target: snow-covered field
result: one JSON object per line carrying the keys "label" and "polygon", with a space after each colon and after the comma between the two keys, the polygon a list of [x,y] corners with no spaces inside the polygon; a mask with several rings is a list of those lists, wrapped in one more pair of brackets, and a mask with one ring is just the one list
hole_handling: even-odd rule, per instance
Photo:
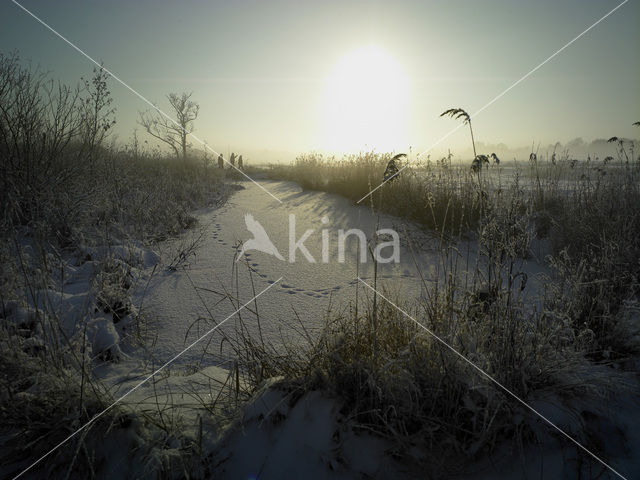
{"label": "snow-covered field", "polygon": [[[368,254],[365,263],[359,263],[356,237],[346,243],[343,263],[338,257],[338,230],[361,229],[371,241],[375,231],[389,227],[400,235],[400,263],[379,264],[377,287],[406,304],[419,300],[424,291],[423,284],[436,280],[441,254],[441,240],[398,218],[372,212],[368,206],[356,206],[339,196],[316,192],[303,192],[297,184],[270,180],[262,184],[284,202],[280,204],[248,181],[223,206],[195,212],[201,227],[160,245],[159,253],[137,244],[124,247],[86,248],[86,258],[68,260],[61,288],[39,293],[31,302],[32,306],[57,312],[69,334],[85,334],[95,361],[93,371],[124,406],[151,416],[170,415],[171,421],[194,439],[204,427],[201,442],[211,455],[206,462],[217,467],[217,478],[388,478],[394,475],[413,479],[420,474],[384,454],[393,446],[385,440],[351,430],[335,400],[311,391],[292,404],[287,393],[265,387],[257,393],[231,428],[221,432],[219,423],[207,421],[204,408],[232,390],[234,357],[223,337],[233,335],[241,323],[249,335],[263,338],[277,349],[303,341],[301,333],[290,329],[295,321],[312,336],[317,335],[326,314],[351,307],[358,287],[360,297],[368,294],[357,278],[373,284],[373,264]],[[640,477],[640,439],[634,427],[640,420],[639,383],[637,375],[595,367],[592,372],[576,372],[582,380],[590,375],[619,385],[619,395],[597,404],[542,393],[531,404],[565,431],[577,437],[583,428],[591,430],[612,466],[628,478]],[[584,468],[577,465],[576,446],[563,436],[551,436],[553,428],[539,420],[540,437],[549,439],[541,446],[503,445],[491,459],[486,459],[457,474],[460,478],[575,478]],[[87,312],[97,285],[93,274],[107,257],[117,265],[124,261],[132,287],[128,314],[115,324],[112,312]],[[524,293],[532,308],[540,308],[536,301],[549,271],[543,261],[545,244],[533,244],[531,257],[518,267],[530,277]],[[253,237],[244,220],[247,213],[259,222],[283,258],[249,249],[235,262],[240,245]],[[473,270],[477,257],[473,238],[457,244],[459,271]],[[290,234],[297,242],[307,230],[313,230],[303,243],[315,261],[311,261],[298,249],[295,261],[289,261]],[[583,410],[600,414],[588,425],[570,413]],[[617,478],[611,471],[591,464],[593,478]],[[144,320],[142,343],[133,332],[136,313]],[[186,251],[176,268],[166,269],[169,260]],[[92,319],[83,332],[78,331],[79,321],[89,313]],[[14,321],[31,314],[16,307]],[[184,349],[215,327],[214,331],[188,349]],[[290,215],[295,216],[295,233],[291,233]],[[254,303],[252,297],[264,291]],[[239,305],[249,304],[237,313]],[[149,378],[161,366],[162,371]]]}
{"label": "snow-covered field", "polygon": [[[358,276],[372,282],[373,270],[371,258],[367,252],[366,263],[357,264],[358,244],[354,236],[346,242],[345,261],[339,263],[337,238],[338,230],[360,229],[370,238],[377,229],[394,228],[405,238],[405,228],[416,250],[415,260],[424,273],[429,272],[437,258],[437,239],[430,238],[405,222],[386,215],[376,216],[367,207],[355,207],[340,197],[317,192],[303,193],[297,185],[284,182],[268,182],[264,185],[284,202],[280,205],[252,183],[244,182],[245,189],[237,192],[222,209],[199,211],[197,217],[205,229],[202,243],[189,261],[188,267],[174,272],[162,272],[152,278],[144,298],[149,314],[158,323],[157,355],[169,355],[198,336],[196,330],[185,336],[189,326],[199,318],[220,321],[236,309],[229,301],[220,301],[223,293],[230,293],[244,303],[269,286],[276,284],[257,299],[263,333],[273,341],[278,341],[283,320],[300,315],[305,328],[314,330],[321,326],[322,317],[331,306],[343,305],[354,297]],[[399,293],[416,296],[420,289],[418,271],[407,242],[402,241],[400,262],[380,266],[379,283]],[[238,262],[234,262],[238,244],[253,237],[245,225],[244,217],[248,212],[262,225],[284,260],[258,251],[247,251]],[[309,229],[314,230],[304,243],[315,262],[310,262],[299,249],[295,261],[289,262],[289,215],[295,215],[296,241]],[[329,262],[322,262],[322,229],[329,231]],[[220,330],[234,329],[233,317]],[[325,225],[321,221],[323,217],[329,220]]]}
{"label": "snow-covered field", "polygon": [[[419,299],[422,293],[422,283],[434,280],[440,258],[440,239],[420,230],[409,222],[384,214],[375,214],[366,206],[356,206],[339,196],[318,192],[303,192],[295,183],[271,181],[263,184],[283,201],[282,205],[270,198],[257,186],[249,182],[243,182],[244,190],[237,191],[221,209],[205,209],[196,213],[203,228],[202,241],[184,267],[174,271],[146,269],[149,282],[140,282],[135,304],[144,311],[157,338],[152,352],[159,362],[170,358],[213,326],[233,313],[238,307],[224,297],[228,293],[243,304],[265,289],[270,288],[257,299],[262,336],[275,343],[280,342],[284,320],[290,321],[299,317],[306,330],[316,331],[321,327],[324,315],[330,310],[345,308],[354,300],[356,286],[362,295],[367,295],[357,278],[373,284],[373,263],[368,253],[365,263],[358,263],[358,241],[352,235],[346,243],[344,262],[340,262],[338,256],[338,230],[360,229],[371,239],[375,231],[385,228],[395,229],[400,237],[400,262],[378,265],[378,288],[409,302]],[[247,251],[239,262],[234,262],[239,244],[253,237],[245,225],[244,216],[249,212],[262,225],[285,260],[257,251]],[[305,231],[314,230],[303,243],[316,262],[310,262],[298,249],[295,262],[289,262],[289,215],[295,215],[295,239],[299,240]],[[535,257],[523,262],[521,268],[529,274],[528,291],[536,293],[541,274],[549,272]],[[207,351],[217,353],[222,334],[234,331],[237,316],[232,316],[213,335]],[[472,270],[475,262],[474,243],[461,246],[460,270]],[[202,349],[197,345],[174,362],[174,366],[191,364],[202,357]],[[322,230],[326,230],[329,238],[329,257],[326,263],[322,261]],[[259,334],[256,316],[240,311],[246,318],[247,328],[254,334]],[[215,361],[210,354],[201,367]]]}
{"label": "snow-covered field", "polygon": [[[262,333],[276,343],[282,340],[283,319],[299,315],[306,328],[313,331],[320,327],[323,316],[330,308],[336,309],[353,300],[358,276],[370,282],[373,274],[371,261],[357,266],[357,241],[348,243],[344,263],[339,263],[337,257],[337,230],[359,228],[371,238],[374,230],[391,227],[402,235],[400,264],[380,265],[378,285],[408,301],[421,296],[421,278],[430,281],[436,273],[440,249],[439,239],[422,233],[414,226],[392,216],[373,214],[368,207],[357,207],[338,196],[315,192],[302,192],[296,184],[284,182],[268,182],[264,185],[284,202],[280,204],[268,198],[257,186],[247,182],[221,210],[198,212],[200,222],[207,227],[203,243],[187,269],[156,275],[150,282],[145,300],[158,328],[155,355],[163,360],[197,338],[196,330],[186,334],[188,326],[199,318],[222,320],[236,309],[228,302],[219,303],[221,296],[212,292],[234,292],[242,304],[280,278],[279,282],[258,299]],[[227,439],[217,458],[227,458],[222,469],[225,479],[261,473],[260,478],[279,478],[302,475],[312,478],[369,475],[377,477],[391,473],[415,476],[384,456],[385,442],[344,432],[351,440],[330,438],[336,432],[337,406],[330,400],[312,393],[290,408],[276,392],[264,391],[247,410],[241,429]],[[499,452],[492,461],[481,462],[471,477],[486,478],[558,477],[571,478],[577,473],[575,447],[567,438],[551,438],[551,426],[540,422],[540,430],[549,429],[548,442],[538,448],[519,451],[515,446]],[[633,376],[622,374],[615,380],[620,382],[620,397],[611,401],[609,414],[606,405],[583,405],[577,407],[599,411],[610,418],[610,423],[592,425],[595,435],[605,437],[603,450],[613,460],[612,465],[631,478],[640,473],[636,444],[640,444],[632,426],[639,420],[640,404],[628,395],[639,386]],[[236,247],[251,237],[244,222],[245,213],[250,213],[262,225],[281,254],[287,259],[289,239],[289,214],[296,216],[296,240],[308,229],[315,230],[304,243],[317,263],[311,263],[298,252],[295,264],[258,252],[248,252],[246,257],[250,270],[240,265],[237,284],[232,269]],[[571,434],[577,428],[576,419],[566,412],[561,398],[542,396],[534,406]],[[539,292],[542,275],[549,272],[535,255],[521,266],[531,280],[526,289],[533,299]],[[328,230],[331,249],[328,263],[321,262],[322,229]],[[459,246],[466,254],[461,270],[474,268],[474,244]],[[197,346],[175,362],[184,366],[200,358],[202,350]],[[334,455],[337,443],[349,444],[351,449],[340,458]],[[594,466],[593,474],[609,478],[616,477],[611,471]],[[217,351],[221,332],[215,332],[208,351]],[[258,335],[255,317],[250,316],[245,324]],[[220,330],[233,330],[236,318],[231,318]],[[275,426],[265,421],[281,410]],[[618,447],[609,449],[607,442]],[[369,447],[356,448],[361,443]]]}
{"label": "snow-covered field", "polygon": [[[376,230],[394,227],[401,236],[400,262],[378,266],[378,287],[406,299],[419,297],[421,293],[421,272],[427,282],[433,274],[438,257],[439,240],[421,232],[414,226],[394,217],[374,214],[366,207],[356,207],[339,196],[316,192],[303,192],[295,183],[270,181],[263,184],[283,201],[282,205],[270,198],[257,186],[247,181],[220,209],[205,209],[195,212],[203,230],[185,233],[183,238],[166,242],[161,248],[167,259],[194,236],[201,237],[201,241],[185,263],[175,270],[164,269],[158,264],[149,264],[141,271],[134,297],[134,307],[146,317],[151,347],[142,353],[135,345],[123,348],[127,357],[117,365],[105,364],[97,368],[98,375],[117,388],[116,395],[125,393],[149,372],[149,355],[157,369],[220,322],[225,322],[211,334],[172,361],[167,370],[181,372],[221,365],[228,368],[233,362],[229,352],[220,348],[224,335],[233,335],[241,315],[250,334],[276,345],[292,341],[302,341],[300,335],[288,328],[294,321],[311,334],[318,334],[326,313],[347,308],[355,297],[355,289],[359,287],[361,296],[368,294],[356,278],[373,283],[373,265],[369,253],[365,264],[356,262],[359,246],[354,236],[346,242],[344,263],[338,261],[338,230],[361,229],[370,239]],[[245,225],[245,213],[250,213],[263,226],[285,260],[257,251],[248,251],[235,263],[238,244],[253,237]],[[289,215],[295,215],[297,241],[308,228],[315,231],[303,242],[316,263],[311,262],[298,250],[295,262],[289,262]],[[139,387],[126,401],[134,402],[151,394],[151,383]],[[327,264],[322,261],[322,229],[328,230],[330,255]],[[257,300],[260,321],[249,311],[256,308],[253,302],[234,316],[236,309],[266,289]],[[321,221],[324,216],[330,220],[325,224]]]}

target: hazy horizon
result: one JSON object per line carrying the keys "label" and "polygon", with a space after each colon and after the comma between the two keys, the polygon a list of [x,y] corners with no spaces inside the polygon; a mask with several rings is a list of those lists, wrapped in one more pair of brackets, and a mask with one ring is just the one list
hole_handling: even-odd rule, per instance
{"label": "hazy horizon", "polygon": [[[584,160],[589,156],[593,159],[612,156],[617,162],[618,158],[617,151],[618,147],[617,143],[609,143],[606,138],[598,138],[590,140],[577,137],[565,143],[559,142],[544,144],[539,142],[512,146],[504,143],[488,143],[480,141],[476,142],[477,154],[485,154],[496,153],[502,162],[509,162],[514,160],[527,162],[531,151],[535,152],[542,160],[549,160],[555,148],[557,158],[561,160],[566,153],[572,159]],[[243,153],[245,158],[249,158],[249,164],[258,165],[264,165],[274,163],[286,163],[294,161],[298,156],[318,153],[327,158],[335,157],[336,161],[352,155],[350,152],[332,152],[317,150],[296,151],[269,149],[236,149],[234,151]],[[424,161],[428,159],[434,162],[439,160],[450,152],[453,156],[452,162],[470,162],[473,157],[472,145],[461,145],[457,148],[438,148],[424,154],[412,148],[401,153],[411,153],[411,161],[414,161],[417,154],[421,154],[420,159]],[[234,150],[229,146],[221,151],[226,157]],[[629,138],[619,137],[625,141],[632,140],[640,143],[638,137]],[[390,153],[392,152],[376,151],[378,153]],[[398,150],[391,153],[400,153]]]}
{"label": "hazy horizon", "polygon": [[[168,111],[166,93],[190,91],[201,108],[194,132],[217,151],[273,152],[283,157],[313,151],[342,155],[351,151],[425,151],[460,123],[438,115],[450,107],[461,107],[471,113],[477,143],[487,145],[504,145],[515,151],[531,144],[550,145],[584,138],[586,143],[612,136],[638,138],[638,128],[631,125],[640,119],[639,5],[628,2],[479,115],[472,114],[619,4],[605,0],[531,3],[494,1],[479,5],[472,2],[330,2],[309,5],[290,2],[135,2],[48,2],[24,0],[24,6],[159,107]],[[93,64],[15,5],[7,1],[0,6],[2,53],[14,50],[67,84],[91,75]],[[118,121],[113,132],[126,144],[136,126],[137,112],[149,107],[116,81],[110,81]],[[450,149],[461,156],[470,148],[467,128],[461,128],[430,152],[435,158]],[[139,139],[146,138],[142,128],[138,126]]]}

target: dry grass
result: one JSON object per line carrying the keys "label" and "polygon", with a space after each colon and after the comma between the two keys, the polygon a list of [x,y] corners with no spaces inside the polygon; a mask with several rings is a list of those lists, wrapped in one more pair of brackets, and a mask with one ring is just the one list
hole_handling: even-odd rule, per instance
{"label": "dry grass", "polygon": [[[284,351],[244,335],[238,340],[236,351],[250,391],[258,388],[267,377],[283,377],[280,387],[300,396],[306,391],[321,390],[338,400],[343,417],[356,429],[389,439],[394,447],[392,454],[411,462],[418,462],[427,474],[434,477],[459,471],[462,459],[475,459],[493,451],[506,440],[521,445],[539,440],[534,418],[520,405],[439,342],[413,320],[379,297],[376,304],[364,287],[359,305],[327,317],[321,336],[305,335],[307,348],[296,345]],[[481,258],[474,270],[467,273],[462,270],[467,255],[452,247],[442,252],[437,281],[423,284],[424,301],[409,305],[389,292],[383,293],[416,320],[525,401],[542,391],[549,393],[557,389],[571,395],[596,395],[605,382],[579,381],[566,385],[566,378],[588,365],[584,335],[548,312],[528,308],[521,294],[524,277],[517,266],[520,252],[530,240],[533,231],[526,222],[519,225],[520,231],[504,230],[512,218],[529,214],[508,202],[494,205],[478,233]]]}
{"label": "dry grass", "polygon": [[[434,166],[431,162],[412,162],[410,168],[403,169],[394,181],[386,183],[362,203],[372,205],[376,209],[409,219],[428,228],[457,234],[473,227],[481,216],[483,197],[476,178],[468,167],[456,166],[443,168]],[[366,153],[356,156],[348,156],[338,161],[315,154],[300,156],[292,166],[272,166],[270,173],[273,178],[282,178],[298,182],[305,189],[325,191],[338,194],[355,201],[360,200],[381,183],[391,154]]]}
{"label": "dry grass", "polygon": [[[525,400],[538,392],[559,389],[574,395],[591,394],[598,385],[585,381],[563,382],[564,377],[594,361],[609,362],[637,352],[630,342],[625,307],[637,299],[640,274],[640,196],[637,163],[633,157],[625,165],[577,163],[568,158],[552,164],[537,160],[506,180],[500,166],[490,175],[474,175],[469,166],[417,161],[367,199],[367,206],[412,220],[446,236],[435,282],[423,285],[424,301],[414,304],[393,298],[418,321]],[[83,336],[66,338],[62,319],[46,308],[35,309],[25,322],[9,325],[10,305],[23,304],[56,284],[57,265],[50,260],[88,245],[112,245],[131,240],[157,242],[194,225],[193,207],[223,199],[219,190],[224,174],[195,160],[177,163],[156,152],[141,152],[136,143],[124,149],[105,145],[80,108],[82,92],[47,83],[46,77],[21,69],[14,58],[0,57],[0,111],[2,188],[0,310],[0,415],[3,437],[16,443],[2,452],[2,465],[12,464],[17,472],[113,400],[89,374],[90,361]],[[258,304],[239,316],[238,329],[223,341],[234,361],[227,378],[211,388],[218,396],[202,398],[197,408],[212,415],[232,415],[267,379],[281,376],[292,391],[325,390],[341,402],[343,415],[358,427],[393,440],[396,455],[412,456],[434,475],[444,471],[444,459],[473,458],[495,449],[506,438],[522,443],[536,439],[536,431],[528,421],[515,422],[522,409],[390,304],[378,298],[355,301],[350,310],[330,315],[320,336],[304,330],[304,318],[290,324],[284,351],[262,339]],[[273,167],[270,175],[299,182],[306,189],[325,190],[357,201],[380,183],[391,155],[367,153],[337,161],[317,155],[301,156],[292,167]],[[136,418],[116,408],[92,429],[102,439],[140,422],[155,432],[161,449],[180,431],[175,405],[160,405],[157,394],[155,409]],[[549,239],[555,276],[541,301],[542,311],[535,310],[520,297],[525,277],[519,266],[533,242]],[[97,477],[104,461],[98,440],[80,435],[70,449],[61,450],[53,463],[39,466],[38,475]],[[96,278],[97,307],[117,312],[129,291],[127,266],[107,260]],[[202,476],[202,423],[199,438],[183,442],[178,457],[167,457],[151,468],[159,477]],[[477,240],[478,262],[466,272],[465,255],[455,250],[454,240],[464,235]],[[111,126],[109,104],[98,89],[87,98],[107,108],[92,123]],[[36,251],[29,262],[20,257],[20,242],[26,238]],[[139,440],[123,444],[125,451],[150,451]],[[223,292],[233,307],[240,305],[237,292]],[[245,318],[258,325],[259,336],[250,334]],[[444,112],[458,117],[463,110]]]}
{"label": "dry grass", "polygon": [[[92,81],[74,88],[55,83],[44,73],[24,67],[17,55],[0,55],[0,198],[4,207],[0,219],[0,371],[0,415],[2,447],[0,475],[14,476],[114,401],[112,396],[91,373],[96,360],[117,360],[110,349],[92,356],[85,325],[102,312],[112,315],[114,324],[127,315],[135,317],[129,342],[142,342],[141,317],[130,309],[131,269],[141,267],[133,260],[109,256],[95,260],[87,252],[93,247],[109,250],[143,245],[150,246],[195,225],[194,208],[224,201],[227,191],[224,187],[225,174],[195,158],[177,162],[158,151],[141,150],[136,140],[123,148],[107,142],[107,133],[114,121],[104,72],[97,71]],[[107,475],[104,468],[115,465],[111,454],[123,459],[121,471],[132,477],[181,478],[188,470],[181,451],[171,452],[165,441],[175,432],[162,432],[150,421],[117,406],[30,471],[31,478],[96,478]],[[80,316],[57,310],[65,292],[65,265],[81,268],[84,262],[92,262],[93,277],[86,280],[86,303]],[[115,446],[117,451],[104,450],[104,445]],[[127,463],[129,458],[137,458],[137,465]]]}
{"label": "dry grass", "polygon": [[[555,163],[536,161],[508,176],[500,169],[481,178],[471,175],[468,166],[453,168],[446,162],[413,166],[373,195],[373,207],[401,216],[455,237],[477,238],[479,258],[469,273],[462,271],[466,256],[454,248],[455,241],[442,249],[435,283],[424,284],[423,301],[413,305],[385,293],[419,322],[526,401],[542,392],[597,399],[608,390],[606,378],[575,374],[588,371],[592,363],[624,365],[624,357],[638,353],[638,329],[629,320],[637,311],[640,270],[640,225],[638,164],[571,162],[567,157]],[[379,298],[326,320],[324,333],[305,349],[276,354],[249,341],[242,345],[270,376],[284,376],[286,386],[303,391],[322,389],[341,401],[344,415],[361,428],[393,440],[398,455],[416,458],[435,476],[457,465],[444,465],[442,459],[474,458],[492,451],[505,440],[520,445],[540,440],[539,431],[521,407],[397,310]],[[303,188],[323,189],[358,201],[380,177],[390,156],[369,154],[332,162],[316,155],[301,157],[291,168],[273,167],[271,174],[300,182]],[[519,267],[530,254],[533,242],[548,244],[549,262],[554,274],[537,300],[539,311],[520,297],[528,277]],[[248,378],[256,383],[265,376],[249,374]],[[588,444],[585,432],[576,432]]]}
{"label": "dry grass", "polygon": [[[539,160],[523,166],[493,166],[490,174],[477,177],[466,165],[452,166],[449,162],[413,162],[392,182],[388,182],[365,200],[367,206],[411,220],[453,239],[493,224],[500,225],[495,231],[505,235],[517,236],[532,227],[531,240],[548,242],[553,267],[563,288],[566,314],[578,329],[587,324],[594,334],[593,352],[614,350],[621,356],[634,350],[625,346],[615,326],[620,307],[637,298],[640,273],[639,257],[640,221],[640,187],[638,183],[640,160],[627,163],[622,156],[618,163],[599,161],[574,161],[567,156],[555,162]],[[299,182],[303,188],[336,193],[357,201],[380,183],[390,155],[368,153],[336,161],[315,154],[302,156],[290,167],[272,166],[271,176]],[[524,258],[530,254],[528,242],[517,242],[517,254]]]}

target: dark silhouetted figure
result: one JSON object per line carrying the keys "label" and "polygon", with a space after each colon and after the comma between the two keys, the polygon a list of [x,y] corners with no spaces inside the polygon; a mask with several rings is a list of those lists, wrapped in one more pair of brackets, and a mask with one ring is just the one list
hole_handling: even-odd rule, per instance
{"label": "dark silhouetted figure", "polygon": [[232,167],[235,167],[235,164],[236,156],[234,152],[232,152],[229,160]]}
{"label": "dark silhouetted figure", "polygon": [[239,169],[243,169],[243,156],[241,155],[239,155],[238,160],[238,167]]}
{"label": "dark silhouetted figure", "polygon": [[224,167],[224,162],[223,155],[221,154],[219,154],[218,159],[218,167],[219,169],[223,169]]}

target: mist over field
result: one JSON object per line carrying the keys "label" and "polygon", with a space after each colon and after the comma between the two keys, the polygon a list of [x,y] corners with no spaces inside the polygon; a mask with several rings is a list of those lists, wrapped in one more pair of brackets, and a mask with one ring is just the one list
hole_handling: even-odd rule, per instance
{"label": "mist over field", "polygon": [[[477,144],[478,149],[484,152],[495,152],[499,157],[509,161],[517,160],[526,163],[532,151],[537,151],[539,155],[550,158],[556,152],[557,157],[565,155],[572,158],[598,158],[602,159],[615,153],[606,137],[587,141],[580,137],[578,137],[565,143],[560,142],[545,144],[537,142],[527,145],[513,146],[502,143],[488,143],[480,141]],[[288,164],[294,161],[300,154],[299,152],[283,150],[273,150],[249,149],[237,148],[248,153],[246,157],[254,159],[257,165],[282,164]],[[455,154],[453,158],[456,162],[467,163],[473,158],[473,151],[470,147],[466,147],[444,149],[437,148],[421,156],[424,158],[429,157],[432,161],[436,161],[450,153]],[[326,150],[322,152],[329,157],[341,158],[346,152]],[[629,143],[633,141],[638,142],[637,136],[625,139]]]}

